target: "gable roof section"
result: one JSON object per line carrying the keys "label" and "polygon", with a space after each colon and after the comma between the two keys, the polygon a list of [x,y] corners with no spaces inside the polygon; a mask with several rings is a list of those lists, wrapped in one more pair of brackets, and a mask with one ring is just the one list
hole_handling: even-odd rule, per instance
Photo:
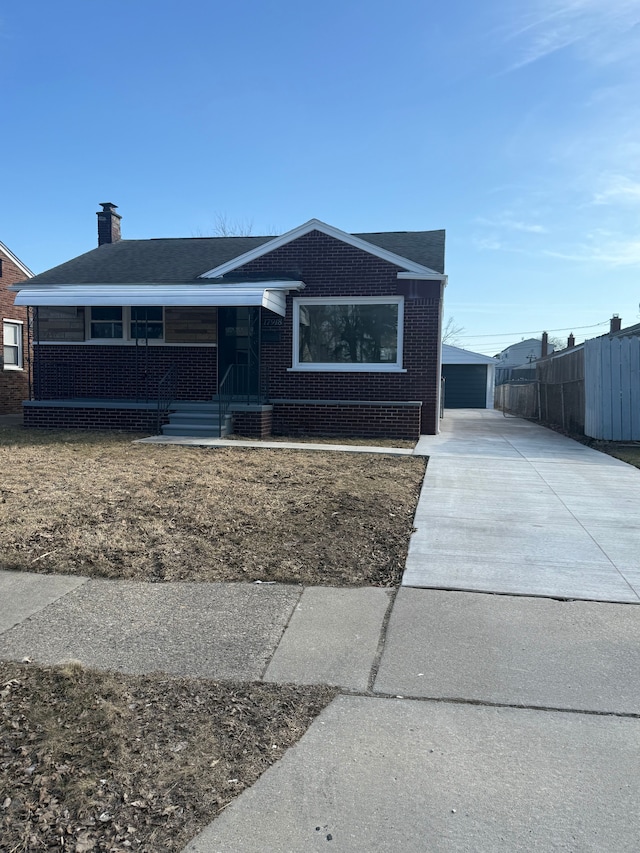
{"label": "gable roof section", "polygon": [[[234,267],[247,263],[250,253],[272,251],[276,241],[288,242],[294,232],[282,236],[169,238],[136,240],[122,240],[96,248],[34,277],[33,285],[180,283],[205,282],[213,272],[230,263]],[[386,232],[350,235],[320,223],[327,232],[339,235],[337,238],[361,247],[368,252],[384,256],[403,269],[426,269],[425,275],[441,279],[444,268],[444,230],[421,232]]]}
{"label": "gable roof section", "polygon": [[20,269],[24,273],[27,278],[34,278],[34,273],[25,265],[0,241],[0,251]]}
{"label": "gable roof section", "polygon": [[[432,277],[439,280],[443,277],[442,273],[415,261],[402,256],[375,242],[375,238],[381,234],[374,234],[366,235],[369,239],[363,239],[363,236],[349,234],[316,219],[312,219],[302,225],[257,247],[253,248],[245,253],[202,274],[201,278],[218,278],[313,231],[318,231],[354,247],[376,256],[421,277]],[[444,248],[444,233],[443,231],[442,247]],[[389,245],[390,240],[382,240]]]}
{"label": "gable roof section", "polygon": [[446,344],[442,344],[442,364],[498,364],[497,359],[478,353],[465,350],[461,348]]}

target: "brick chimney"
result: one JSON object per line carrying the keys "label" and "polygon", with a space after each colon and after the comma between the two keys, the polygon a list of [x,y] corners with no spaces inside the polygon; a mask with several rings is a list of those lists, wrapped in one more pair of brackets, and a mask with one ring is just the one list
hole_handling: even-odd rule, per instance
{"label": "brick chimney", "polygon": [[541,358],[547,357],[548,353],[548,334],[545,330],[542,334],[541,347]]}
{"label": "brick chimney", "polygon": [[97,212],[98,222],[98,246],[105,244],[118,242],[121,238],[121,229],[120,222],[122,217],[115,212],[117,207],[112,203],[109,202],[105,203],[100,203],[104,210]]}
{"label": "brick chimney", "polygon": [[575,345],[575,338],[572,332],[568,337],[567,342],[567,348],[573,348]]}
{"label": "brick chimney", "polygon": [[618,314],[614,314],[610,321],[610,334],[620,331],[621,327],[621,319]]}

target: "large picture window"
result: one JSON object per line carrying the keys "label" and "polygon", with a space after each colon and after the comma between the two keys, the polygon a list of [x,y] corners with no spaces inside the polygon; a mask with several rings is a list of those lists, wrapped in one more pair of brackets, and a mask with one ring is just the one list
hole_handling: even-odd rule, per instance
{"label": "large picture window", "polygon": [[381,297],[377,298],[322,298],[294,299],[294,349],[293,368],[301,370],[362,370],[389,371],[402,369],[402,337],[403,297]]}

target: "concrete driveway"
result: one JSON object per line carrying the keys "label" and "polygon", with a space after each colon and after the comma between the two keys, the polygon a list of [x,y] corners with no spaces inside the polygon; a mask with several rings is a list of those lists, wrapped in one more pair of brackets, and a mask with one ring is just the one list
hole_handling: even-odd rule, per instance
{"label": "concrete driveway", "polygon": [[428,468],[419,503],[403,582],[403,586],[632,603],[640,603],[640,470],[536,424],[489,410],[451,410],[446,413],[439,436],[422,436],[416,451],[429,456]]}

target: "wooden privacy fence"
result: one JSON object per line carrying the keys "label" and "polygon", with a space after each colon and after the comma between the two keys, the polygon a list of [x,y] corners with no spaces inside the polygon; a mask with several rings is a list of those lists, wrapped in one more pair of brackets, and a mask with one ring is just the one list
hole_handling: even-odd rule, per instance
{"label": "wooden privacy fence", "polygon": [[640,441],[640,337],[635,336],[597,338],[585,342],[585,435],[598,439],[616,441]]}

